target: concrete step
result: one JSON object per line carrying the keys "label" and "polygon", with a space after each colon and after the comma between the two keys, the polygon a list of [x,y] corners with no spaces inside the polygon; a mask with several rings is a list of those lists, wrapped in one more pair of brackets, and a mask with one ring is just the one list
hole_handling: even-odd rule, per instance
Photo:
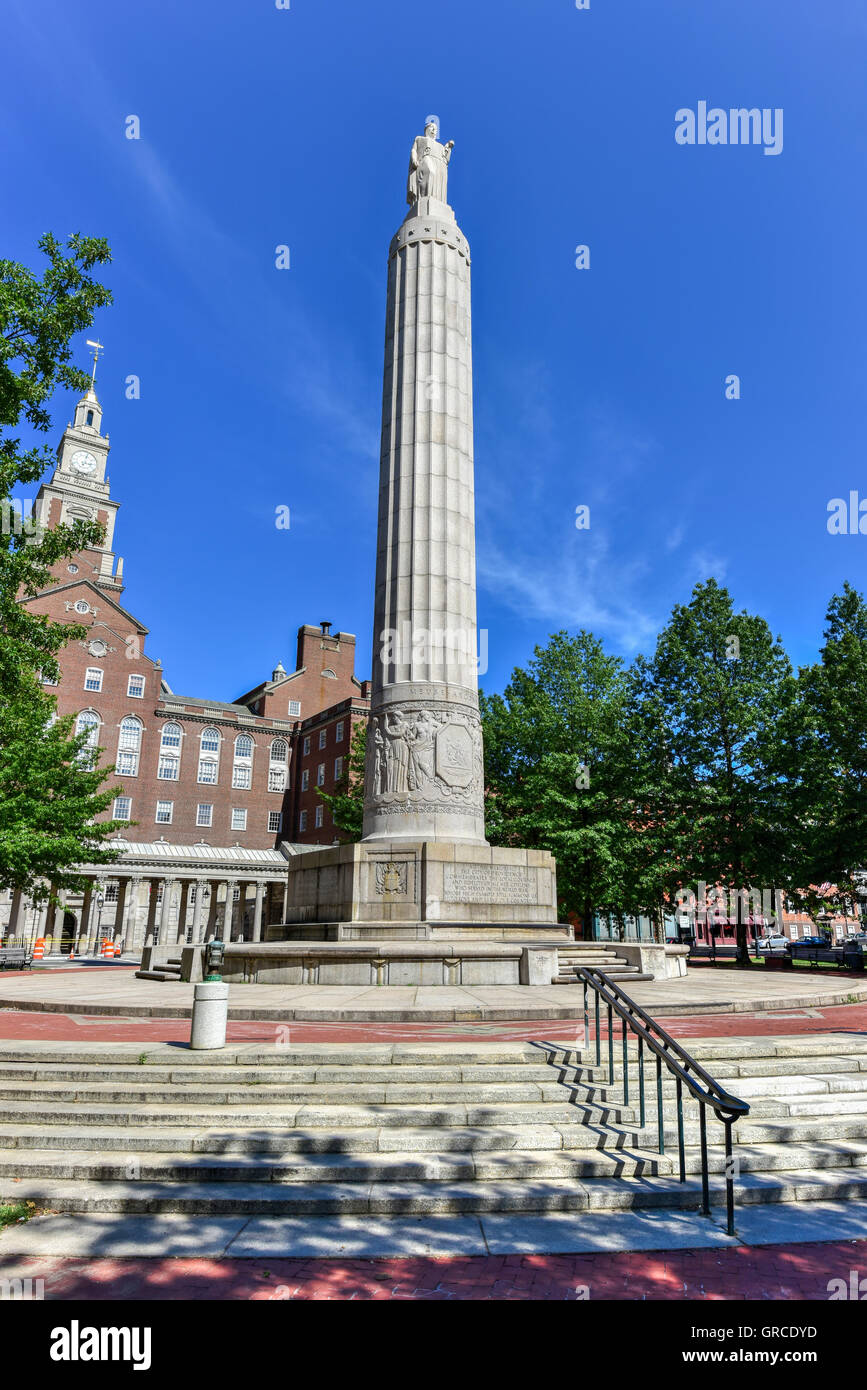
{"label": "concrete step", "polygon": [[675,1167],[671,1156],[634,1149],[615,1151],[432,1151],[374,1151],[261,1154],[170,1154],[66,1149],[62,1151],[0,1151],[0,1190],[9,1179],[41,1179],[98,1182],[138,1181],[167,1183],[262,1182],[289,1183],[313,1182],[480,1181],[529,1177],[580,1178],[671,1174]]}
{"label": "concrete step", "polygon": [[[90,1064],[101,1069],[128,1065],[202,1067],[224,1066],[269,1067],[321,1065],[335,1066],[404,1065],[468,1065],[535,1064],[540,1058],[556,1065],[592,1066],[595,1062],[595,1040],[588,1046],[560,1042],[380,1044],[349,1043],[345,1045],[302,1043],[271,1046],[264,1044],[229,1044],[216,1059],[212,1053],[192,1052],[182,1044],[57,1043],[50,1046],[0,1039],[0,1067],[8,1063],[30,1064],[39,1068],[57,1064]],[[867,1038],[852,1034],[810,1035],[799,1037],[732,1039],[728,1038],[687,1040],[685,1047],[698,1062],[729,1060],[738,1067],[762,1066],[766,1060],[810,1071],[810,1057],[818,1068],[824,1059],[853,1057],[867,1063]],[[615,1060],[619,1065],[620,1049],[619,1020],[616,1024]],[[575,1029],[583,1034],[583,1011],[576,1012]],[[630,1041],[629,1056],[633,1064],[637,1055],[636,1044]],[[607,1045],[603,1038],[603,1065]]]}
{"label": "concrete step", "polygon": [[[642,972],[636,967],[625,967],[607,970],[608,977],[614,982],[623,981],[651,981],[655,978],[652,973]],[[574,986],[576,985],[576,978],[574,972],[566,973],[561,972],[552,977],[552,983]]]}
{"label": "concrete step", "polygon": [[[25,1178],[14,1185],[15,1201],[33,1201],[54,1211],[257,1215],[348,1214],[424,1214],[497,1211],[571,1211],[670,1208],[697,1209],[701,1199],[701,1183],[692,1177],[682,1184],[673,1176],[621,1177],[577,1179],[534,1178],[428,1182],[224,1182],[164,1183],[139,1181],[97,1182]],[[837,1169],[782,1173],[771,1172],[743,1173],[738,1182],[738,1203],[863,1199],[867,1194],[867,1170]],[[725,1185],[717,1178],[710,1188],[711,1204],[720,1205],[725,1201]]]}
{"label": "concrete step", "polygon": [[[368,1147],[300,1150],[286,1146],[248,1152],[222,1149],[173,1151],[91,1146],[60,1148],[29,1147],[0,1150],[0,1181],[39,1178],[99,1182],[130,1181],[182,1182],[441,1181],[531,1177],[622,1177],[673,1174],[678,1170],[676,1144],[664,1154],[639,1146],[594,1150],[539,1148],[420,1148],[370,1149],[370,1131],[365,1132]],[[867,1142],[832,1143],[828,1141],[801,1145],[738,1145],[736,1152],[741,1173],[797,1172],[846,1168],[867,1168]],[[685,1150],[685,1171],[691,1175],[701,1175],[701,1156],[697,1145]],[[725,1152],[718,1147],[709,1150],[709,1172],[724,1175]]]}

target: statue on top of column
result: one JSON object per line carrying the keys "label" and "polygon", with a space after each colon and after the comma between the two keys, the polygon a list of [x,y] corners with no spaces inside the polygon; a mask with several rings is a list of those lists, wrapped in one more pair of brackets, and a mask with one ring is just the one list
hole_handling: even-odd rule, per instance
{"label": "statue on top of column", "polygon": [[455,141],[450,140],[444,145],[438,142],[439,124],[437,117],[431,116],[426,121],[424,135],[416,137],[411,148],[407,188],[407,203],[413,205],[423,198],[432,198],[447,204],[447,188],[448,166]]}

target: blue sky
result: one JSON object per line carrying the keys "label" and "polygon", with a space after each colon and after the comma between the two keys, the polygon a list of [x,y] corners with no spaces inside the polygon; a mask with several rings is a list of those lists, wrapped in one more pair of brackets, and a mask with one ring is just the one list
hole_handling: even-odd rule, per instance
{"label": "blue sky", "polygon": [[[35,240],[46,230],[106,235],[115,256],[106,276],[116,300],[95,325],[106,350],[97,380],[111,442],[111,492],[122,501],[115,547],[126,558],[126,605],[152,629],[148,643],[175,691],[230,699],[293,659],[296,626],[325,619],[359,636],[359,675],[369,674],[387,244],[402,219],[409,144],[431,111],[454,144],[449,197],[472,248],[479,624],[489,630],[488,690],[498,689],[551,630],[588,626],[626,658],[648,647],[673,606],[710,574],[729,585],[737,605],[764,614],[797,662],[815,658],[827,599],[846,579],[867,589],[867,537],[827,534],[828,500],[867,489],[864,224],[867,199],[867,11],[855,0],[735,0],[714,8],[691,0],[593,0],[587,12],[567,0],[293,0],[286,11],[265,0],[150,0],[134,7],[103,0],[6,0],[0,254],[36,265]],[[704,100],[711,106],[784,109],[784,150],[770,157],[759,147],[677,145],[674,112]],[[141,400],[124,399],[128,374],[141,377]],[[590,245],[590,270],[575,269],[576,245]],[[275,247],[290,246],[291,269],[275,269]],[[725,377],[740,376],[741,399],[725,399]],[[141,140],[124,138],[128,115],[140,117]],[[591,506],[589,530],[574,527],[578,504]],[[279,505],[291,507],[291,530],[274,527]],[[73,402],[57,399],[58,436]]]}

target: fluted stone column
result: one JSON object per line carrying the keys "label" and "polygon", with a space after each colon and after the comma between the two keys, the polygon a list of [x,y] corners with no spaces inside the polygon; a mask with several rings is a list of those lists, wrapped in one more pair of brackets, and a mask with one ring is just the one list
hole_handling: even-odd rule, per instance
{"label": "fluted stone column", "polygon": [[173,891],[176,880],[167,878],[163,882],[163,898],[160,912],[159,935],[159,945],[165,947],[168,943],[168,938]]}
{"label": "fluted stone column", "polygon": [[445,198],[451,144],[440,145],[433,125],[413,144],[408,187],[409,213],[393,239],[389,255],[373,655],[372,699],[365,784],[364,841],[437,840],[484,844],[482,744],[477,690],[470,272],[470,249]]}
{"label": "fluted stone column", "polygon": [[193,907],[193,914],[191,934],[192,945],[198,943],[201,939],[201,923],[204,892],[206,884],[204,880],[197,880],[195,886],[195,899]]}
{"label": "fluted stone column", "polygon": [[210,888],[209,910],[206,927],[205,938],[208,941],[214,940],[216,933],[216,929],[218,906],[219,880],[209,880]]}
{"label": "fluted stone column", "polygon": [[186,922],[190,885],[190,880],[184,879],[181,883],[181,893],[178,916],[176,935],[176,944],[185,943],[186,939]]}
{"label": "fluted stone column", "polygon": [[266,885],[262,880],[255,883],[255,902],[252,940],[258,942],[262,940],[262,932],[263,910]]}

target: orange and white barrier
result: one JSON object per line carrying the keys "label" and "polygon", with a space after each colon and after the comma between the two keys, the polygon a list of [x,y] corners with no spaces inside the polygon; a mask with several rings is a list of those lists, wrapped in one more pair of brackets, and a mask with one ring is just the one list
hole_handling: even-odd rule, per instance
{"label": "orange and white barrier", "polygon": [[40,937],[35,941],[33,951],[33,960],[43,960],[45,953],[45,941],[44,937]]}
{"label": "orange and white barrier", "polygon": [[102,957],[106,959],[113,958],[114,954],[114,948],[113,943],[110,939],[105,938],[102,943]]}
{"label": "orange and white barrier", "polygon": [[115,943],[113,952],[114,958],[119,958],[122,954],[122,949],[119,941]]}

